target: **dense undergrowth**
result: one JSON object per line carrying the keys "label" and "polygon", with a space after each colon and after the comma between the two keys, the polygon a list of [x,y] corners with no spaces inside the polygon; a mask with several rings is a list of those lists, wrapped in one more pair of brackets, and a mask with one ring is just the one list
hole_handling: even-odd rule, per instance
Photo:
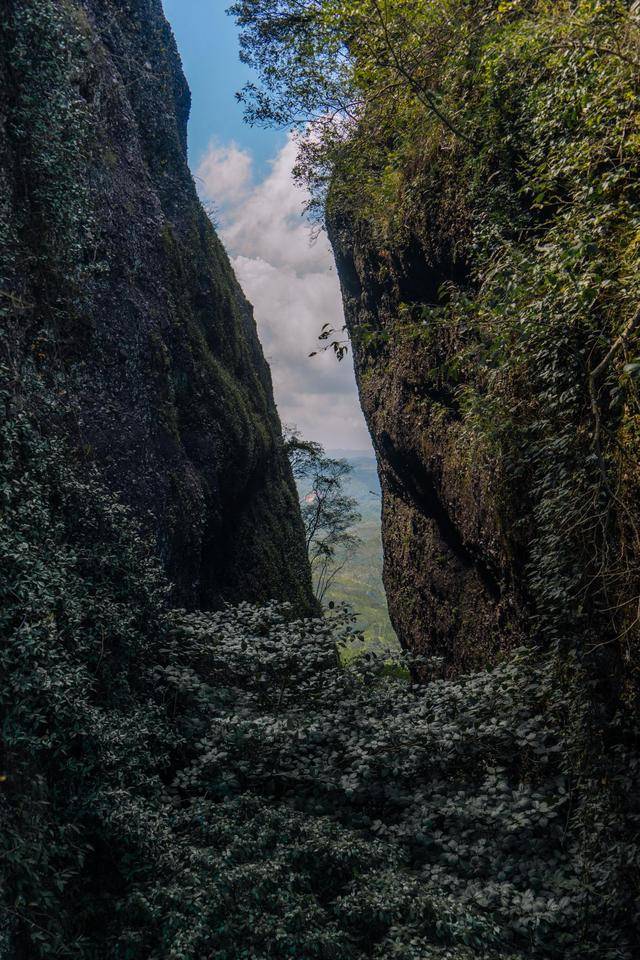
{"label": "dense undergrowth", "polygon": [[582,738],[594,729],[584,711],[586,679],[576,663],[562,676],[556,659],[523,654],[493,672],[424,685],[407,682],[406,673],[366,659],[342,670],[335,646],[350,635],[348,619],[299,621],[285,608],[240,606],[212,614],[187,614],[165,608],[166,587],[129,515],[48,427],[53,413],[45,391],[35,387],[27,409],[10,388],[3,392],[0,469],[2,774],[2,915],[0,957],[216,958],[485,957],[632,958],[637,916],[633,892],[639,854],[622,813],[622,797],[637,788],[637,760],[618,744],[590,742],[590,770],[578,765]]}

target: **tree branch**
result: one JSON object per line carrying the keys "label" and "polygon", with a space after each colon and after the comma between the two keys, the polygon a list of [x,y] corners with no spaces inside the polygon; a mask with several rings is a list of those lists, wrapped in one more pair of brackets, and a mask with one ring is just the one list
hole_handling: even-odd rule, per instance
{"label": "tree branch", "polygon": [[444,113],[438,108],[432,93],[420,85],[406,68],[398,56],[394,45],[389,34],[387,22],[382,10],[377,0],[372,0],[372,4],[379,18],[383,33],[384,41],[396,69],[407,82],[419,101],[428,109],[432,111],[445,126],[457,137],[472,145],[477,142],[454,125]]}

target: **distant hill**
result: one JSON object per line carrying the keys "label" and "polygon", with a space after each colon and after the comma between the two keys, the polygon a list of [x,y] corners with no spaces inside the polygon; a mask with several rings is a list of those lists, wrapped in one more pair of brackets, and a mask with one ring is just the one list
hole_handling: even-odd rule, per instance
{"label": "distant hill", "polygon": [[347,494],[357,500],[362,519],[355,529],[363,544],[337,578],[328,595],[328,600],[348,602],[358,615],[358,627],[363,630],[368,641],[376,646],[397,647],[398,642],[388,614],[387,603],[382,579],[383,559],[381,535],[381,493],[374,454],[365,451],[329,450],[328,455],[334,458],[348,460],[354,471],[343,486]]}
{"label": "distant hill", "polygon": [[371,453],[360,451],[338,450],[328,450],[327,455],[333,458],[347,460],[353,469],[353,473],[345,485],[346,492],[357,500],[364,519],[371,519],[380,520],[381,500],[381,491],[375,456]]}

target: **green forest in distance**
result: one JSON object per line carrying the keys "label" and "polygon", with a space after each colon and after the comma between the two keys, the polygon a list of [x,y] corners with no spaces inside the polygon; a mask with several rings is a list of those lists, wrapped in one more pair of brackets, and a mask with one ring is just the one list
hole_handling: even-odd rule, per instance
{"label": "green forest in distance", "polygon": [[356,501],[362,518],[353,531],[362,542],[338,574],[327,595],[328,601],[348,603],[357,615],[357,627],[363,631],[367,649],[385,650],[398,648],[398,642],[389,617],[382,576],[383,566],[383,556],[381,534],[381,491],[374,454],[361,451],[341,450],[329,450],[328,455],[336,459],[346,459],[352,468],[352,472],[343,483],[345,493]]}

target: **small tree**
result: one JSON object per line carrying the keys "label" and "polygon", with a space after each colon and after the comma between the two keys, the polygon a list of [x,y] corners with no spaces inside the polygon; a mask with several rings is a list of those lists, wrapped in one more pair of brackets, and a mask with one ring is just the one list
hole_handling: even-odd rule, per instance
{"label": "small tree", "polygon": [[306,543],[313,576],[314,587],[317,598],[322,602],[337,577],[362,543],[361,539],[353,532],[353,528],[362,518],[357,509],[357,501],[345,493],[343,483],[354,470],[345,459],[335,459],[328,457],[320,444],[302,439],[296,428],[286,428],[285,433],[285,446],[301,496],[301,510],[306,533]]}

